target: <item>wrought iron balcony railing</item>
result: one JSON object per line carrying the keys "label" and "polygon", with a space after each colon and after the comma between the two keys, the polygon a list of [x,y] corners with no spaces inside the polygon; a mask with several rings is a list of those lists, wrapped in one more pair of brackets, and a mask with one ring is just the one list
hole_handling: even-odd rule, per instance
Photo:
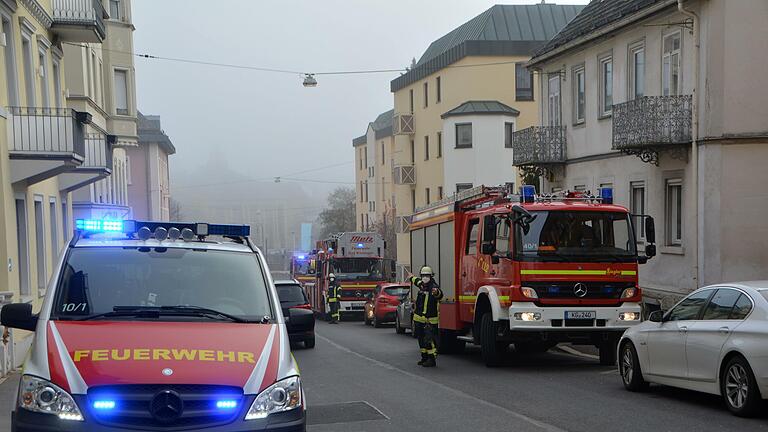
{"label": "wrought iron balcony railing", "polygon": [[690,143],[692,134],[692,95],[683,95],[681,96],[647,96],[619,104],[613,106],[612,124],[613,132],[612,145],[615,150],[630,151],[651,148],[658,150],[667,147]]}
{"label": "wrought iron balcony railing", "polygon": [[566,163],[566,126],[532,126],[513,133],[513,164],[517,166],[534,165],[549,165]]}
{"label": "wrought iron balcony railing", "polygon": [[64,42],[89,42],[98,43],[103,41],[106,36],[106,30],[104,18],[108,17],[101,0],[53,0],[53,20],[52,29]]}
{"label": "wrought iron balcony railing", "polygon": [[54,155],[64,155],[73,154],[84,155],[85,145],[84,124],[90,123],[90,114],[64,108],[10,107],[9,110],[13,117],[11,125],[11,139],[8,145],[11,156],[22,155],[33,158],[37,156],[45,158]]}
{"label": "wrought iron balcony railing", "polygon": [[85,141],[84,162],[76,169],[99,169],[111,171],[113,165],[112,156],[112,140],[114,136],[108,135],[91,133],[86,136]]}
{"label": "wrought iron balcony railing", "polygon": [[414,119],[412,114],[395,114],[393,117],[393,131],[394,135],[414,135]]}

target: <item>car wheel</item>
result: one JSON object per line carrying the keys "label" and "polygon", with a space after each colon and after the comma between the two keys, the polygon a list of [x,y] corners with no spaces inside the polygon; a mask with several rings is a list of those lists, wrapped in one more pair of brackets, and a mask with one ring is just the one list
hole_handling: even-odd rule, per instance
{"label": "car wheel", "polygon": [[313,337],[305,339],[304,341],[304,345],[306,349],[313,349],[315,346],[315,338],[313,335]]}
{"label": "car wheel", "polygon": [[375,316],[375,312],[372,320],[374,329],[375,328],[381,328],[382,326],[381,322],[380,321],[376,315]]}
{"label": "car wheel", "polygon": [[612,366],[616,365],[616,354],[617,342],[610,341],[602,343],[598,348],[599,350],[599,360],[601,365],[608,366]]}
{"label": "car wheel", "polygon": [[399,334],[404,334],[405,332],[405,328],[403,328],[400,324],[400,320],[399,315],[396,315],[395,328],[396,333]]}
{"label": "car wheel", "polygon": [[481,351],[482,357],[487,367],[496,367],[502,365],[503,355],[509,345],[504,342],[500,342],[496,340],[498,325],[493,319],[491,312],[486,312],[481,319]]}
{"label": "car wheel", "polygon": [[642,391],[648,389],[648,383],[644,380],[641,369],[638,356],[635,348],[632,342],[627,341],[623,345],[621,349],[619,368],[621,378],[626,389],[632,391]]}
{"label": "car wheel", "polygon": [[762,400],[755,377],[746,359],[740,356],[737,356],[730,359],[723,370],[723,374],[721,378],[721,393],[725,400],[728,409],[734,414],[741,417],[750,417],[756,415],[761,408]]}

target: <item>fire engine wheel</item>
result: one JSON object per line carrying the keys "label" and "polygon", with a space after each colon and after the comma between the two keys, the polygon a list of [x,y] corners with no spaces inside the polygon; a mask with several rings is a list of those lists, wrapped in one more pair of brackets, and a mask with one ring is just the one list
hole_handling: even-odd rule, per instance
{"label": "fire engine wheel", "polygon": [[400,318],[399,315],[396,315],[395,328],[396,333],[399,334],[404,334],[405,332],[405,328],[401,326],[400,322]]}
{"label": "fire engine wheel", "polygon": [[364,325],[371,325],[371,321],[368,317],[367,319],[367,315],[366,313],[366,318],[364,320]]}
{"label": "fire engine wheel", "polygon": [[381,328],[382,326],[382,324],[374,313],[373,320],[372,318],[373,327],[376,328]]}
{"label": "fire engine wheel", "polygon": [[482,357],[487,367],[496,367],[502,365],[504,354],[509,344],[497,341],[496,337],[498,330],[498,323],[494,322],[491,312],[486,312],[481,319],[480,333],[481,335],[481,351]]}
{"label": "fire engine wheel", "polygon": [[310,337],[312,338],[305,339],[304,342],[304,347],[307,349],[311,349],[315,348],[315,337]]}

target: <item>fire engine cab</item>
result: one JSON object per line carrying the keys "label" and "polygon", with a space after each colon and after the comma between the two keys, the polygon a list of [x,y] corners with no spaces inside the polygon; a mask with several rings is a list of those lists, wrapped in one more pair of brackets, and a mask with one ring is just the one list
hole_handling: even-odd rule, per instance
{"label": "fire engine cab", "polygon": [[58,261],[40,312],[33,315],[31,304],[9,304],[2,309],[0,320],[7,327],[35,332],[31,350],[24,367],[11,426],[13,432],[111,432],[136,430],[171,431],[305,431],[305,404],[298,367],[290,353],[286,322],[263,254],[249,241],[249,226],[110,220],[77,220],[75,235]]}
{"label": "fire engine cab", "polygon": [[[653,218],[642,215],[631,215],[626,208],[613,204],[613,190],[605,187],[596,197],[588,193],[573,192],[556,195],[536,195],[533,186],[523,186],[520,195],[513,195],[506,188],[479,186],[419,210],[412,217],[410,228],[412,268],[417,269],[424,265],[431,266],[445,294],[439,310],[440,351],[447,352],[463,349],[465,343],[480,344],[483,358],[488,366],[499,365],[509,345],[514,344],[516,351],[544,351],[561,342],[598,346],[602,364],[615,364],[616,342],[627,327],[640,322],[642,297],[638,282],[638,265],[655,255]],[[646,246],[644,254],[638,254],[635,221],[643,221]]]}

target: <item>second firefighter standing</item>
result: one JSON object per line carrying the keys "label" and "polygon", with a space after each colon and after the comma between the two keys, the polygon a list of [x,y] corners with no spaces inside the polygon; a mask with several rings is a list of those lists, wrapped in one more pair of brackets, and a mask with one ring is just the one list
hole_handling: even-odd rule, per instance
{"label": "second firefighter standing", "polygon": [[334,273],[330,273],[328,277],[329,280],[328,285],[327,299],[329,307],[329,316],[331,324],[339,324],[340,314],[341,288],[337,283]]}
{"label": "second firefighter standing", "polygon": [[430,266],[425,266],[421,269],[419,277],[413,276],[409,279],[419,290],[415,302],[413,311],[414,329],[414,333],[417,337],[421,353],[421,360],[417,363],[424,367],[436,367],[436,361],[437,351],[436,340],[438,335],[439,313],[439,302],[443,297],[443,293],[434,278],[434,273]]}

